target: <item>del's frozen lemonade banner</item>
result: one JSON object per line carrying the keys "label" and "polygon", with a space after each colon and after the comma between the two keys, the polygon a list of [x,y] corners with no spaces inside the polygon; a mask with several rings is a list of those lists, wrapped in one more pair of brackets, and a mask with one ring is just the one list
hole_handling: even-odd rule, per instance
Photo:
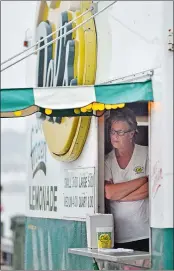
{"label": "del's frozen lemonade banner", "polygon": [[[72,218],[82,219],[86,217],[86,213],[91,214],[97,211],[96,197],[94,196],[96,191],[97,169],[97,121],[95,118],[78,116],[74,117],[59,117],[55,119],[47,108],[46,113],[48,113],[47,120],[44,114],[39,115],[43,120],[36,118],[36,114],[30,117],[31,128],[29,128],[30,156],[28,157],[29,175],[27,193],[27,215],[33,217],[62,218]],[[70,34],[63,38],[59,39],[51,45],[45,47],[36,54],[36,83],[37,87],[51,87],[75,85],[94,85],[96,72],[96,30],[94,20],[90,19],[82,28],[77,28],[75,32]],[[86,13],[72,23],[69,22],[74,19],[91,7],[92,1],[39,1],[36,16],[35,36],[37,42],[44,36],[45,40],[39,44],[40,47],[76,27],[83,21],[88,19],[92,14],[91,12]],[[61,30],[51,36],[50,34],[54,31],[61,26]]]}
{"label": "del's frozen lemonade banner", "polygon": [[[97,176],[96,172],[97,158],[97,131],[96,118],[92,118],[87,140],[79,157],[74,161],[69,162],[59,161],[53,157],[48,147],[43,130],[43,121],[37,118],[35,114],[29,117],[31,126],[28,132],[29,143],[30,150],[28,160],[28,175],[27,198],[27,216],[32,217],[55,218],[84,219],[87,214],[94,214],[96,211],[96,182]],[[58,136],[56,140],[60,140]],[[59,136],[61,137],[61,132]]]}
{"label": "del's frozen lemonade banner", "polygon": [[[37,53],[36,83],[38,87],[53,87],[64,86],[87,85],[94,85],[96,73],[97,52],[96,31],[94,19],[89,20],[83,27],[78,27],[82,22],[90,18],[93,15],[91,11],[87,12],[85,11],[91,8],[92,1],[39,1],[38,6],[37,13],[35,37],[37,42],[43,38],[46,38],[37,46],[41,47],[57,38],[55,42],[50,45],[45,47]],[[86,141],[91,123],[91,117],[82,117],[80,116],[68,118],[59,118],[59,122],[54,122],[51,112],[47,108],[47,112],[50,117],[50,121],[45,120],[43,123],[43,132],[51,155],[58,161],[71,162],[76,160],[81,154]],[[64,37],[60,38],[63,35],[70,31],[74,31]],[[54,32],[60,27],[60,31]],[[47,97],[45,97],[45,103],[47,103]],[[64,109],[64,104],[62,103],[62,109]],[[70,23],[73,19],[74,23]],[[42,115],[43,119],[46,115]],[[67,101],[69,98],[67,94]],[[75,31],[72,29],[77,28]]]}

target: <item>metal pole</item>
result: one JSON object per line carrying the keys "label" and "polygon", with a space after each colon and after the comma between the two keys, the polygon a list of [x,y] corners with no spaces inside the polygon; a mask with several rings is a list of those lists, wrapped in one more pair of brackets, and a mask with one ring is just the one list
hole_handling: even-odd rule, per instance
{"label": "metal pole", "polygon": [[[0,64],[3,65],[8,62],[24,53],[25,53],[30,50],[36,46],[40,43],[44,41],[46,39],[59,31],[64,28],[65,28],[65,25],[57,29],[53,32],[39,41],[35,44],[19,53],[18,53],[12,57],[11,57]],[[94,9],[93,5],[91,8],[87,10],[77,17],[66,24],[66,26],[72,23],[83,16],[87,14],[88,12],[93,10]]]}
{"label": "metal pole", "polygon": [[45,45],[37,49],[33,52],[22,58],[18,60],[6,67],[2,69],[1,68],[1,72],[9,68],[25,59],[39,51],[50,45],[56,41],[59,40],[64,37],[72,33],[79,28],[89,21],[94,18],[107,9],[117,2],[118,1],[115,1],[111,3],[107,6],[102,9],[98,12],[96,13],[86,20],[71,30],[56,38]]}

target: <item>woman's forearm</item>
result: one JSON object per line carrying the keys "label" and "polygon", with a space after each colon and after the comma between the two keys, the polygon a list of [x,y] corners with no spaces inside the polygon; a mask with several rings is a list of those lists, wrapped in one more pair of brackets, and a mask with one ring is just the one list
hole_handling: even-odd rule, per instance
{"label": "woman's forearm", "polygon": [[126,182],[114,184],[106,184],[105,187],[105,195],[107,199],[112,200],[120,200],[124,198],[134,191],[135,191],[143,185],[148,182],[148,178],[146,177],[142,177],[137,179],[136,179]]}
{"label": "woman's forearm", "polygon": [[148,186],[148,182],[147,182],[138,189],[128,195],[120,200],[121,201],[135,201],[144,199],[148,197],[149,193],[148,188],[149,188]]}
{"label": "woman's forearm", "polygon": [[119,201],[122,202],[135,201],[142,200],[146,198],[148,198],[148,192],[143,192],[145,193],[142,193],[138,195],[133,195],[133,193],[122,199]]}

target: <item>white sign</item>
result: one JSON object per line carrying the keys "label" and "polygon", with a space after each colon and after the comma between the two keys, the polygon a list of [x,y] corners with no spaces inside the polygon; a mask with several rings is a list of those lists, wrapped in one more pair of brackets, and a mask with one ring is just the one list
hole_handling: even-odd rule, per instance
{"label": "white sign", "polygon": [[[72,162],[64,162],[58,161],[54,158],[51,155],[44,137],[41,122],[41,120],[37,119],[35,114],[29,117],[32,126],[28,130],[28,167],[27,200],[27,217],[35,217],[57,219],[64,219],[83,220],[86,218],[86,214],[93,214],[97,211],[96,200],[98,192],[96,188],[97,186],[98,148],[96,118],[92,118],[90,128],[86,142],[81,155],[78,159]],[[91,148],[93,151],[91,154]]]}
{"label": "white sign", "polygon": [[95,198],[95,169],[93,168],[79,168],[81,169],[65,170],[64,179],[64,187],[63,191],[64,201],[64,209],[65,215],[76,217],[85,213],[89,214],[94,213],[95,203],[94,196]]}

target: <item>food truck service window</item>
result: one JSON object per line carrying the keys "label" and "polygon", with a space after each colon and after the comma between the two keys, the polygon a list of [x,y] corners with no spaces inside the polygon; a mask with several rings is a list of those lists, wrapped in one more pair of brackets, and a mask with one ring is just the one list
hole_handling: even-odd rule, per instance
{"label": "food truck service window", "polygon": [[114,222],[114,238],[115,248],[121,248],[132,249],[138,251],[149,251],[149,185],[148,178],[149,174],[148,143],[148,103],[137,102],[126,104],[125,107],[110,110],[105,113],[104,120],[105,142],[104,175],[105,209],[105,213],[109,213],[113,214]]}

